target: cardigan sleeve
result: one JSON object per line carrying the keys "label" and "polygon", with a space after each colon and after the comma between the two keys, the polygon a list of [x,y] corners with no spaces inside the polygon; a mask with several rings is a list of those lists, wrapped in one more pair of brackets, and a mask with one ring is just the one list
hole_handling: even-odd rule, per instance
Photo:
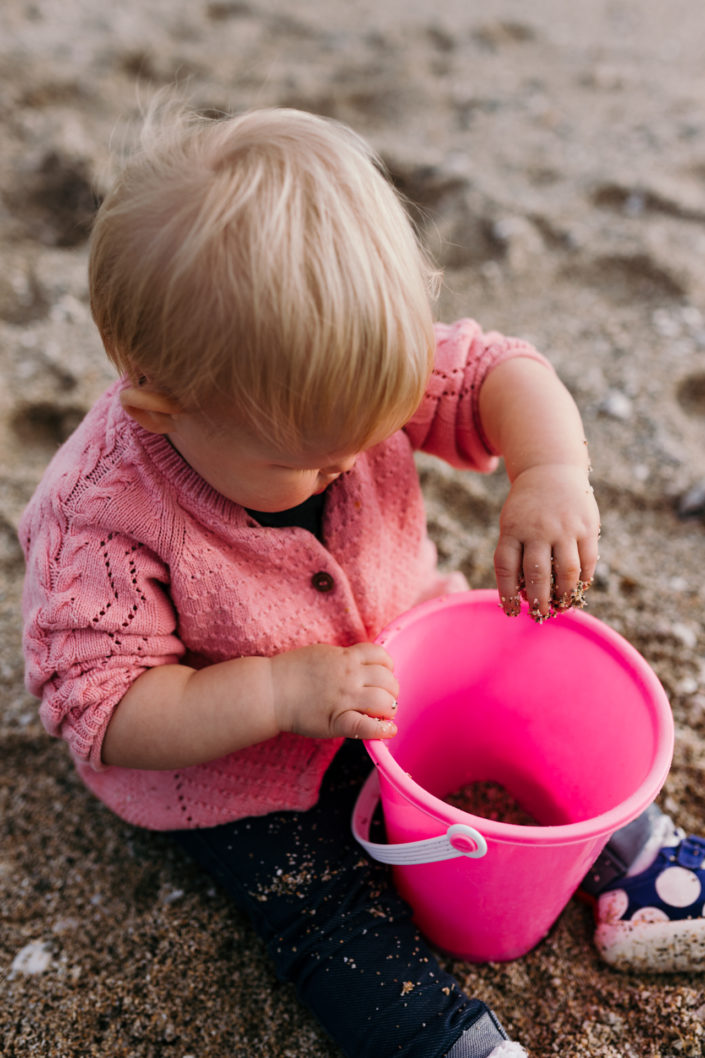
{"label": "cardigan sleeve", "polygon": [[185,651],[176,634],[176,615],[167,594],[168,570],[154,553],[126,535],[110,533],[85,525],[79,528],[64,519],[56,501],[45,496],[32,504],[21,522],[20,535],[27,563],[23,600],[26,682],[28,690],[41,699],[40,716],[48,732],[67,741],[74,756],[100,770],[102,741],[113,711],[131,684],[146,668],[178,661]]}
{"label": "cardigan sleeve", "polygon": [[414,448],[438,456],[453,466],[488,472],[496,467],[498,458],[484,434],[479,414],[479,393],[484,380],[492,369],[502,362],[517,356],[532,358],[553,370],[548,361],[527,342],[492,332],[484,333],[476,322],[470,319],[462,319],[451,325],[436,324],[436,355],[434,367],[423,399],[414,415],[404,428]]}

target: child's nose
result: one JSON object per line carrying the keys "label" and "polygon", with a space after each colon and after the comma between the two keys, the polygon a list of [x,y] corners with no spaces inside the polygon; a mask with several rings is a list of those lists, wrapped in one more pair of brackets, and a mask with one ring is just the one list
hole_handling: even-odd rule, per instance
{"label": "child's nose", "polygon": [[322,468],[322,473],[327,474],[340,474],[352,469],[356,461],[356,454],[339,460],[332,464]]}

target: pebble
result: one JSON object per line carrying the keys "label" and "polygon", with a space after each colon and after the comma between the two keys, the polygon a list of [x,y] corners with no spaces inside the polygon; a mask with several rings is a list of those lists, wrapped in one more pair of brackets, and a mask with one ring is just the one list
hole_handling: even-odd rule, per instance
{"label": "pebble", "polygon": [[671,627],[671,634],[686,647],[693,650],[697,646],[698,638],[698,629],[693,625],[680,622],[674,622]]}
{"label": "pebble", "polygon": [[535,226],[525,217],[508,215],[497,219],[492,226],[492,236],[497,245],[501,247],[511,271],[519,273],[526,271],[544,250],[543,239]]}
{"label": "pebble", "polygon": [[705,479],[694,484],[680,497],[677,507],[678,515],[682,518],[696,517],[705,514]]}
{"label": "pebble", "polygon": [[603,414],[609,417],[617,420],[626,421],[632,417],[633,409],[633,404],[630,398],[620,390],[614,389],[610,389],[605,395],[599,405],[599,411]]}
{"label": "pebble", "polygon": [[184,890],[180,888],[172,888],[160,894],[162,903],[169,905],[179,901],[184,897]]}
{"label": "pebble", "polygon": [[11,977],[17,974],[28,975],[37,975],[45,972],[51,964],[52,959],[51,950],[44,941],[34,940],[25,945],[14,957],[11,968]]}

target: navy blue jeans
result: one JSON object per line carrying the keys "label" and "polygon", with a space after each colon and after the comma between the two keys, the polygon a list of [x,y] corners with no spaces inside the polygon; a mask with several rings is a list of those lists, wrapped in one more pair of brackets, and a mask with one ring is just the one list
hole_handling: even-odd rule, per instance
{"label": "navy blue jeans", "polygon": [[176,832],[176,840],[223,886],[240,909],[244,910],[265,942],[279,978],[293,982],[300,997],[348,1058],[442,1058],[458,1038],[489,1009],[482,1003],[465,995],[454,978],[444,971],[411,921],[410,907],[395,893],[387,867],[369,860],[351,834],[350,819],[355,799],[372,764],[361,743],[347,742],[327,771],[317,805],[305,812],[281,812],[211,828]]}

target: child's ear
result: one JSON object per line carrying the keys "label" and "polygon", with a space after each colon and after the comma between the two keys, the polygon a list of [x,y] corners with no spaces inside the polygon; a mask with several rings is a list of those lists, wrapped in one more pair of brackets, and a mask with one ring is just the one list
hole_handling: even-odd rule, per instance
{"label": "child's ear", "polygon": [[152,433],[166,434],[173,430],[175,417],[183,410],[174,400],[150,389],[137,386],[129,386],[120,392],[121,403],[126,413],[142,427]]}

